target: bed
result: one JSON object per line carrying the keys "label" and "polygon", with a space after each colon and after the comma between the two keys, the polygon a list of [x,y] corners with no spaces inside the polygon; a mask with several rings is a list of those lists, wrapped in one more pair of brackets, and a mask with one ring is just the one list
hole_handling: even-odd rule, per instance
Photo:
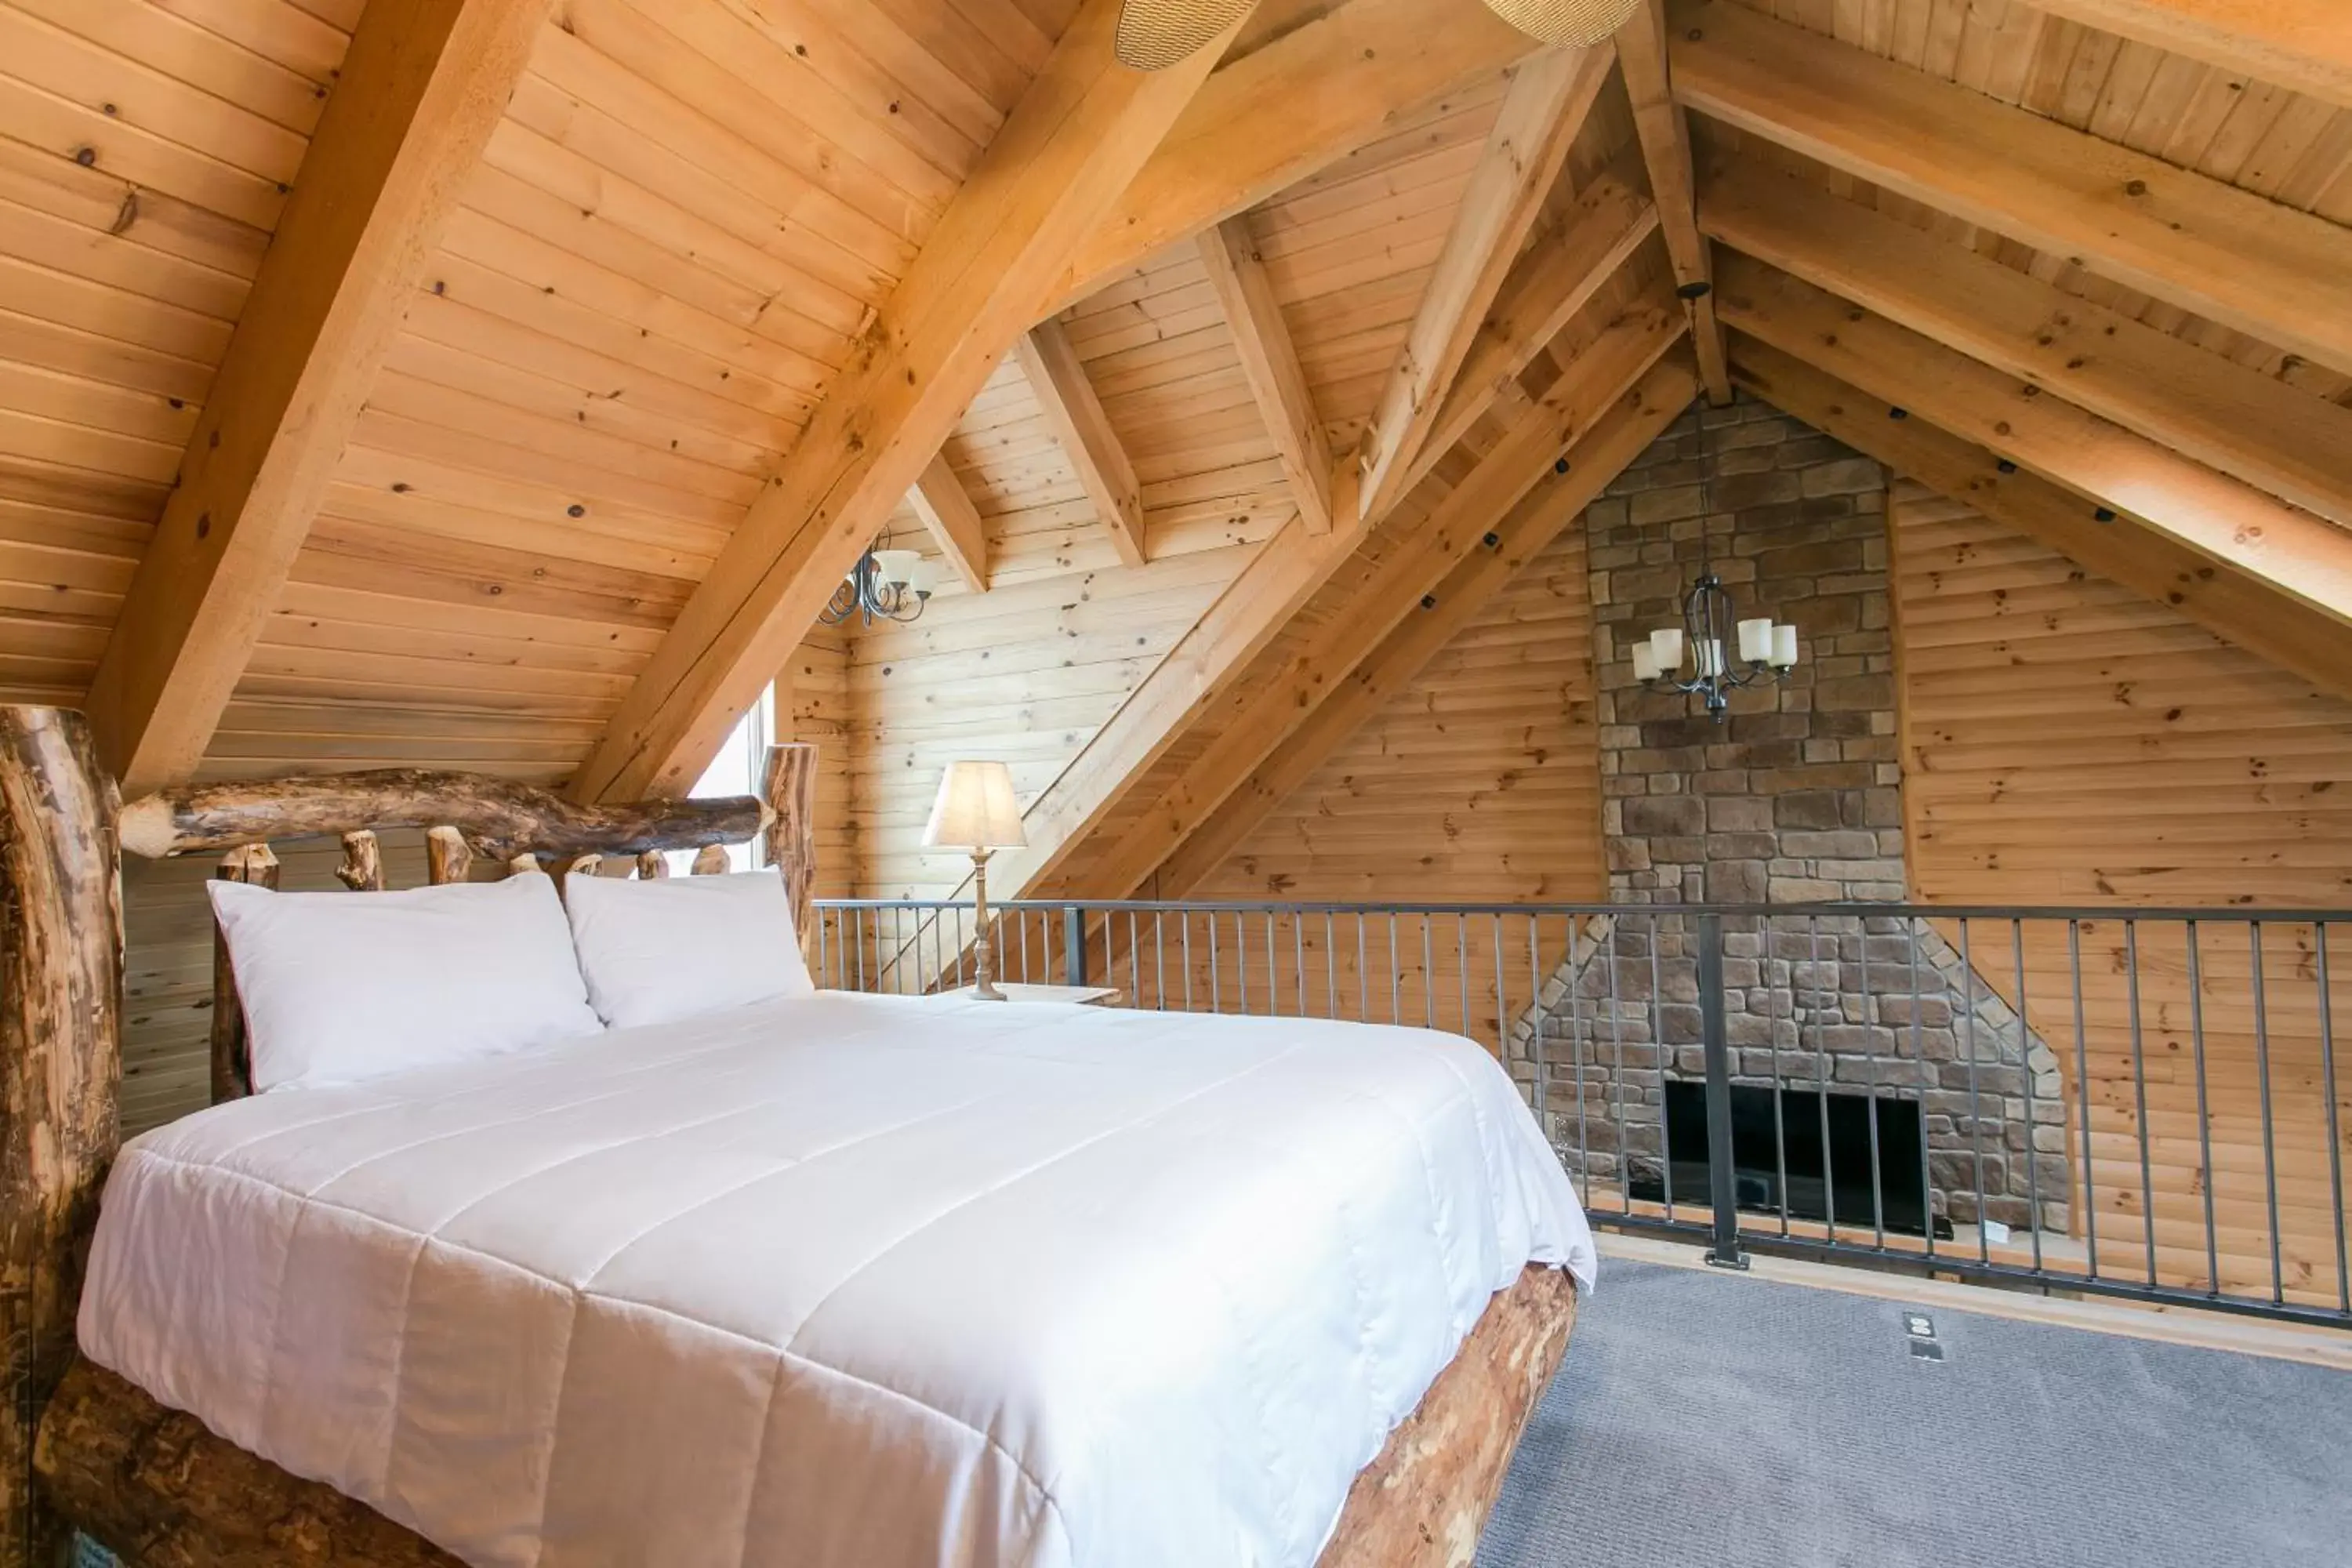
{"label": "bed", "polygon": [[[946,1564],[1467,1563],[1520,1427],[1563,1351],[1592,1244],[1561,1171],[1507,1076],[1474,1044],[1417,1029],[819,993],[351,1086],[237,1098],[235,1019],[216,1028],[230,1101],[131,1142],[114,1163],[79,1304],[79,1348],[41,1423],[37,1466],[59,1512],[131,1557],[173,1563]],[[390,825],[450,829],[470,854],[629,855],[759,833],[806,907],[806,758],[779,748],[766,800],[583,815],[480,783],[335,781],[168,802],[168,848],[223,851],[225,875],[267,875],[248,848],[270,837]],[[381,886],[373,841],[346,838],[353,886]],[[123,837],[142,851],[162,842],[142,804]],[[509,812],[494,826],[467,791]]]}

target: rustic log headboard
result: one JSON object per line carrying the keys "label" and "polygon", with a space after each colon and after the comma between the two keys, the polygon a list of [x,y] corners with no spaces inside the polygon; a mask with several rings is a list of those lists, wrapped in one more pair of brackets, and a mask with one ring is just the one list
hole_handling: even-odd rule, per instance
{"label": "rustic log headboard", "polygon": [[[331,835],[342,838],[341,881],[359,890],[383,887],[380,830],[425,829],[429,879],[444,883],[550,859],[554,868],[662,876],[661,851],[698,849],[696,871],[724,869],[723,845],[759,838],[785,879],[799,930],[812,928],[814,748],[784,744],[768,752],[758,796],[583,807],[543,790],[468,773],[394,770],[172,789],[122,806],[81,713],[54,708],[0,704],[0,1342],[8,1346],[8,1398],[0,1399],[0,1564],[56,1562],[66,1527],[36,1482],[36,1437],[43,1414],[72,1361],[82,1258],[117,1142],[124,982],[120,866],[123,850],[147,858],[219,852],[221,875],[271,883],[277,863],[268,841]],[[327,1494],[287,1500],[289,1531],[313,1546],[348,1525],[371,1540],[412,1539],[360,1506]],[[215,1090],[243,1092],[241,1017],[226,960],[216,959],[216,985],[232,988],[215,1014]],[[143,1448],[154,1479],[187,1482],[184,1448],[165,1445],[177,1459]],[[304,1561],[425,1562],[396,1552],[319,1555],[306,1549]],[[136,1493],[116,1457],[105,1468],[105,1495]],[[172,1561],[247,1562],[251,1554],[226,1549]],[[225,1056],[222,1018],[237,1026]]]}
{"label": "rustic log headboard", "polygon": [[[344,854],[335,876],[353,891],[380,891],[384,885],[380,831],[424,828],[429,882],[438,884],[471,879],[478,866],[495,866],[498,874],[544,868],[656,878],[667,876],[667,851],[697,850],[694,873],[726,870],[725,845],[759,839],[787,883],[797,931],[812,928],[814,747],[781,744],[768,750],[760,795],[586,806],[533,786],[467,773],[394,769],[178,787],[123,805],[118,833],[122,849],[149,858],[222,851],[216,877],[275,888],[280,868],[270,841],[335,835]],[[247,1029],[226,944],[215,929],[211,1087],[215,1102],[251,1093]]]}

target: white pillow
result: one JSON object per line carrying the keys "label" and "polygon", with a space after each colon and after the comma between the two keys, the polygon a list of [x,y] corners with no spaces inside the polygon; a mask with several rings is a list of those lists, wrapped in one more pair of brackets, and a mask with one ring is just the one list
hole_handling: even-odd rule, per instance
{"label": "white pillow", "polygon": [[552,880],[543,874],[519,874],[493,883],[448,885],[388,892],[282,893],[238,882],[214,880],[206,884],[229,951],[249,1033],[252,1079],[257,1091],[358,1081],[413,1068],[506,1053],[598,1031]]}
{"label": "white pillow", "polygon": [[798,945],[788,894],[777,869],[651,879],[622,879],[574,874],[566,879],[564,899],[579,963],[594,1011],[613,1028],[658,1023],[789,995],[806,995],[814,990]]}

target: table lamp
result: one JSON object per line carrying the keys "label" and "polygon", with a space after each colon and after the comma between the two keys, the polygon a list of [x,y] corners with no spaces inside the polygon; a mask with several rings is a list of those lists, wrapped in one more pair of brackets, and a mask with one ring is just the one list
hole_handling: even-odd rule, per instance
{"label": "table lamp", "polygon": [[1006,999],[993,982],[985,878],[985,867],[994,849],[1026,846],[1025,833],[1009,768],[1001,762],[959,761],[949,763],[921,842],[928,847],[966,847],[973,860],[977,935],[974,944],[975,995],[988,1000]]}

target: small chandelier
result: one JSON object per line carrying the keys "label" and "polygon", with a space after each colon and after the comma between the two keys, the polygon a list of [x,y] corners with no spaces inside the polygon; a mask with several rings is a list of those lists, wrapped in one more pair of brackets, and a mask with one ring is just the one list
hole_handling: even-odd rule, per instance
{"label": "small chandelier", "polygon": [[930,596],[932,578],[929,564],[918,551],[889,548],[889,534],[886,531],[869,544],[818,616],[824,625],[841,625],[856,614],[868,627],[878,620],[905,624],[919,618]]}
{"label": "small chandelier", "polygon": [[[1769,679],[1784,684],[1801,657],[1795,626],[1762,617],[1737,619],[1729,594],[1710,566],[1706,521],[1712,510],[1712,458],[1701,430],[1701,573],[1683,597],[1683,626],[1660,627],[1630,649],[1633,676],[1645,685],[1702,697],[1706,713],[1718,724],[1726,720],[1730,691]],[[1726,658],[1727,632],[1737,635],[1738,667]],[[1686,652],[1694,672],[1686,678],[1682,674]]]}

